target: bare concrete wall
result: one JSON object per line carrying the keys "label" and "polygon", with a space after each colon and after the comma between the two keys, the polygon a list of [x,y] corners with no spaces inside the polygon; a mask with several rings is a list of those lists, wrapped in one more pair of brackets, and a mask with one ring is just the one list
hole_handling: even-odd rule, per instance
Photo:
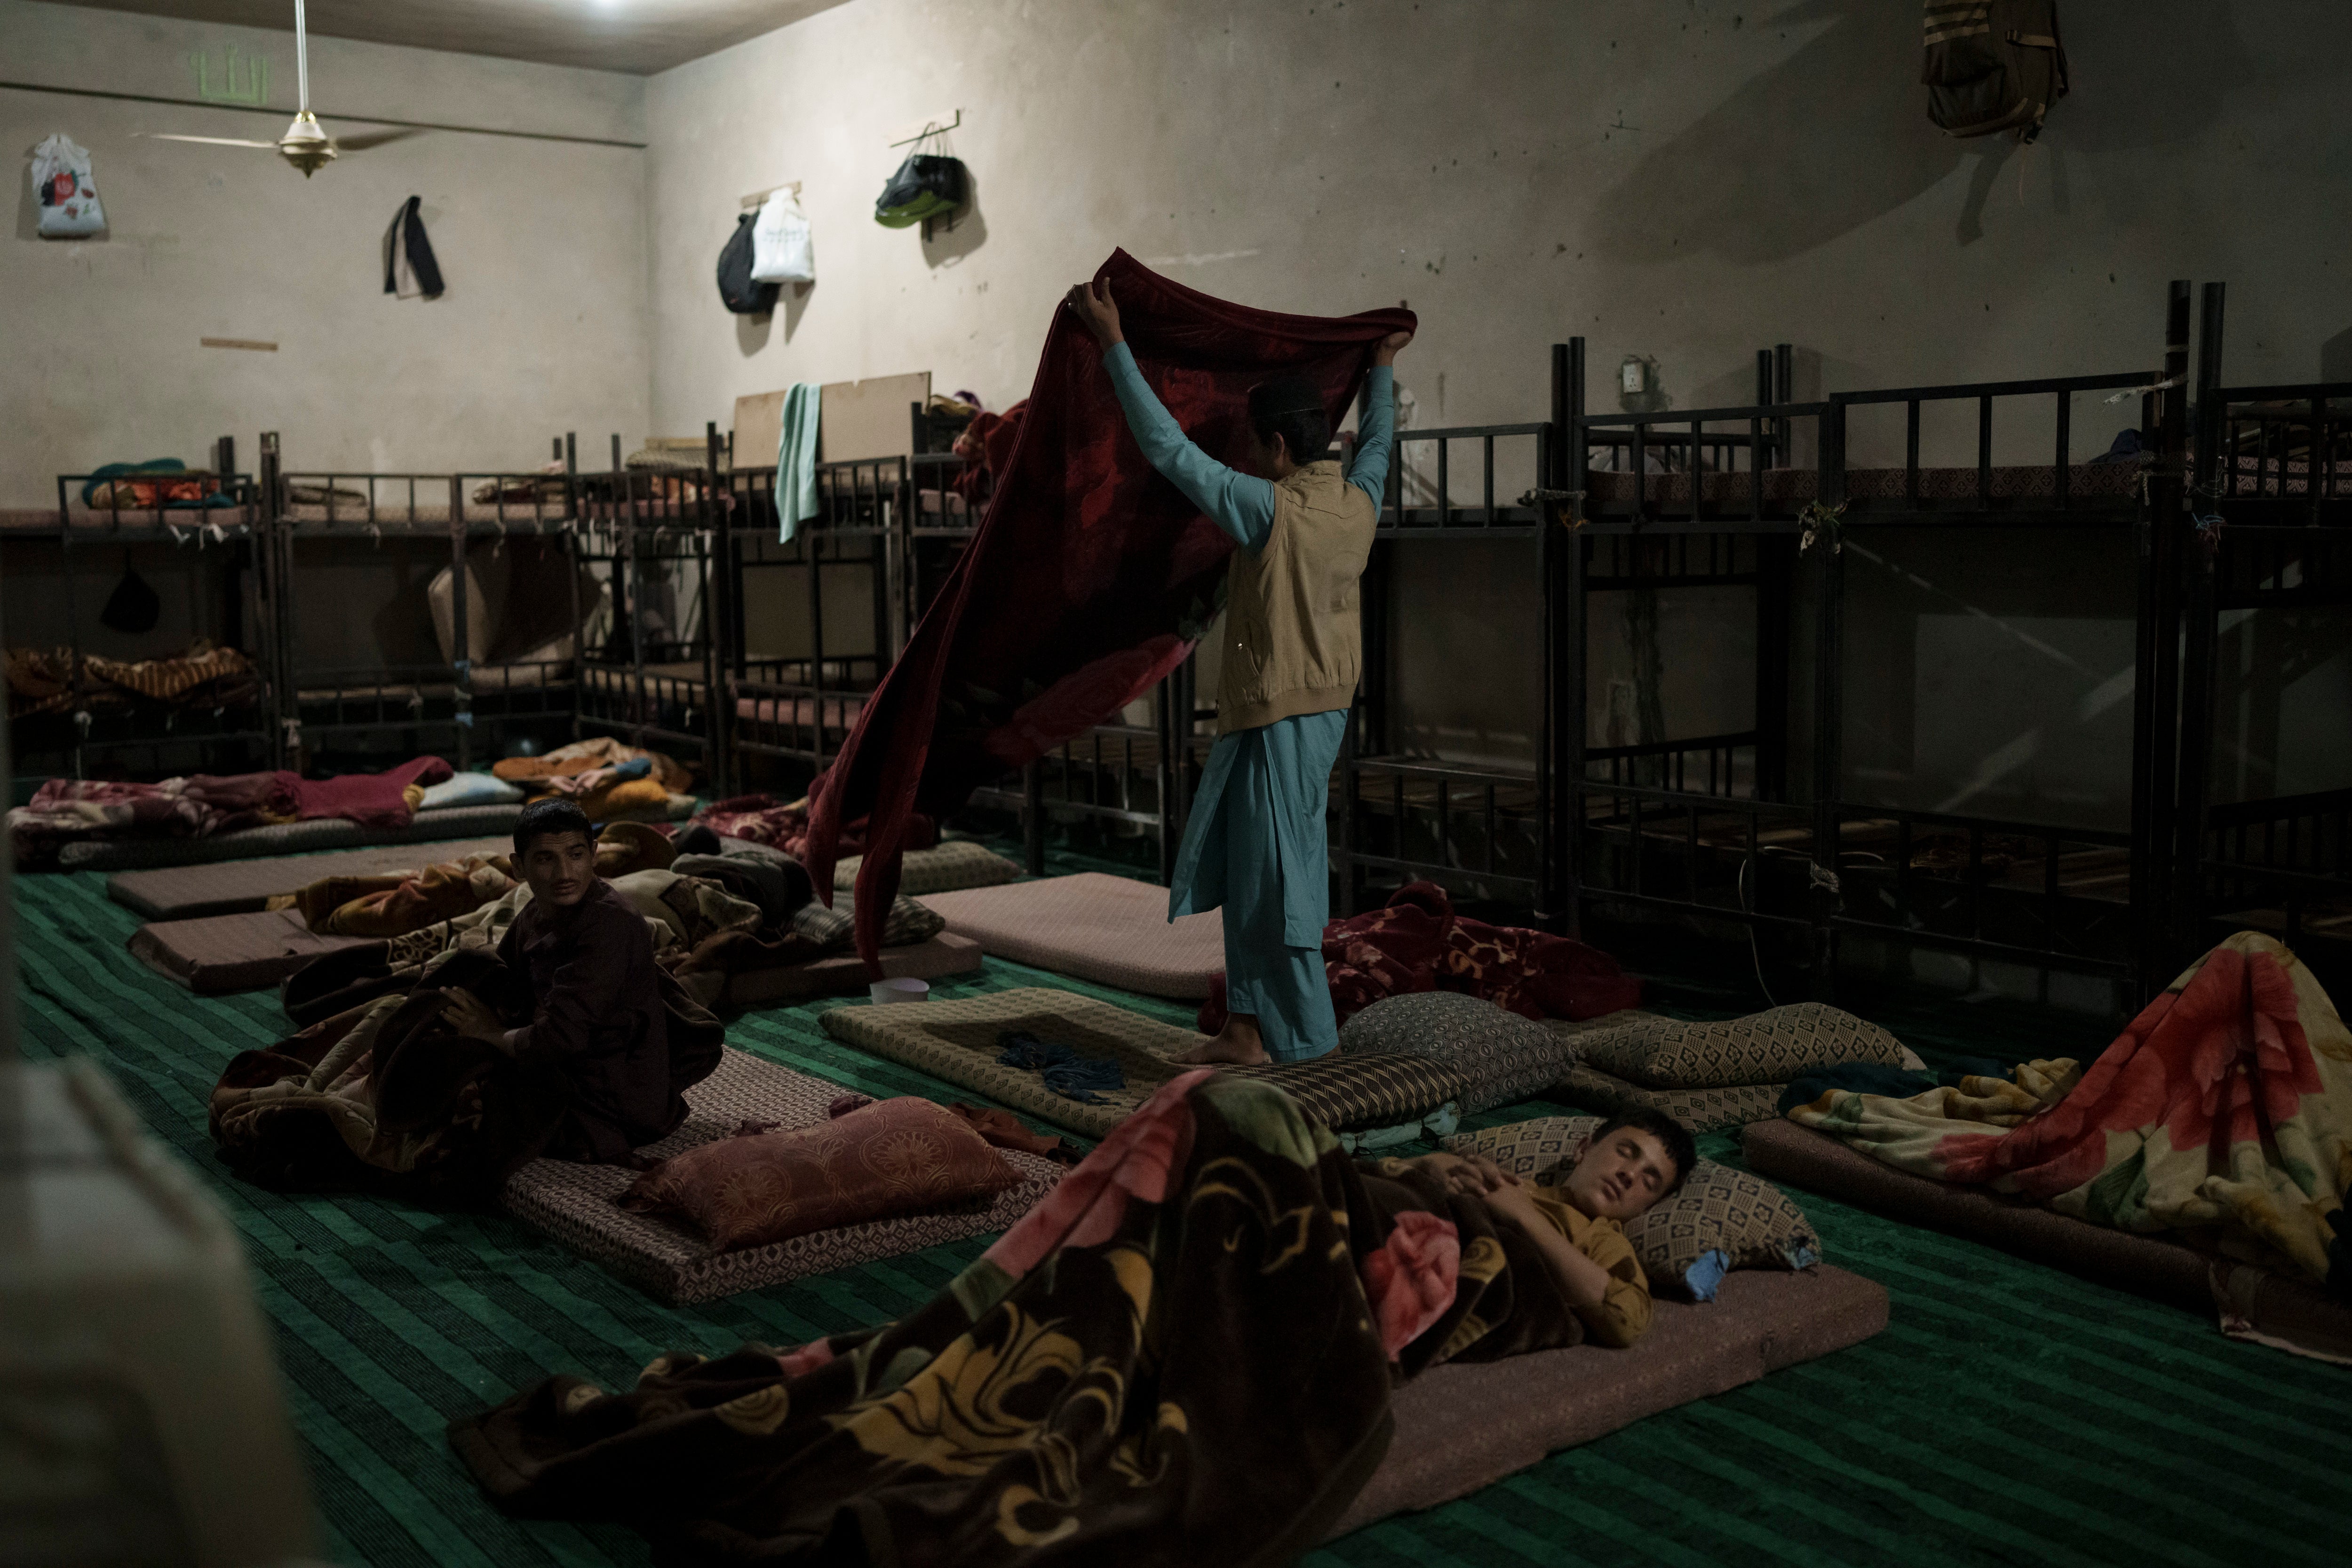
{"label": "bare concrete wall", "polygon": [[[0,0],[0,52],[9,80],[181,99],[198,96],[197,58],[218,91],[234,46],[240,73],[264,59],[271,112],[241,112],[0,89],[0,126],[20,155],[55,130],[88,147],[111,228],[102,240],[38,240],[29,178],[18,173],[14,236],[0,251],[0,507],[54,504],[54,476],[116,460],[172,457],[199,464],[215,436],[233,433],[248,465],[260,430],[279,429],[289,466],[378,469],[517,467],[544,460],[554,432],[643,432],[647,410],[646,154],[628,147],[428,132],[349,154],[307,181],[268,152],[134,140],[135,132],[275,139],[296,97],[292,34]],[[312,98],[331,131],[363,132],[362,115],[642,142],[642,78],[316,37],[311,47]],[[382,239],[395,210],[416,194],[448,288],[438,300],[399,300],[382,292]],[[276,342],[275,353],[201,347],[204,336]]]}
{"label": "bare concrete wall", "polygon": [[[1798,345],[1801,392],[2130,369],[2158,361],[2165,282],[2177,275],[2231,282],[2231,379],[2308,380],[2352,321],[2344,279],[2352,131],[2337,111],[2352,52],[2352,9],[2296,0],[2168,0],[2065,8],[2075,88],[2036,147],[1947,139],[1924,119],[1917,7],[1887,0],[1370,0],[1284,5],[858,0],[651,80],[654,423],[681,432],[727,417],[737,393],[920,368],[1001,405],[1024,394],[1055,296],[1120,245],[1191,285],[1270,308],[1336,313],[1410,299],[1424,326],[1399,369],[1424,426],[1544,417],[1549,342],[1586,335],[1598,403],[1623,355],[1653,355],[1673,407],[1745,402],[1758,345]],[[1925,572],[1967,607],[1904,584],[1889,567],[1853,573],[1858,624],[1901,654],[1856,659],[1854,710],[1895,729],[1849,737],[1864,785],[1932,805],[1976,782],[1981,805],[2096,816],[2116,804],[2104,715],[1996,778],[1978,779],[1981,759],[2032,730],[2059,729],[2114,676],[2116,561],[2067,552],[2000,567],[1980,592],[1965,553]],[[1480,546],[1415,574],[1397,612],[1401,733],[1433,751],[1522,756],[1535,712],[1534,618],[1514,552]],[[741,194],[799,179],[815,226],[819,282],[768,321],[729,317],[709,279]],[[1664,608],[1669,730],[1691,733],[1741,716],[1752,673],[1730,646],[1755,611],[1723,594]],[[961,109],[953,147],[974,173],[978,215],[932,240],[874,225],[870,204],[900,154],[883,145],[911,121]],[[2101,450],[2127,411],[2077,407],[2076,456]],[[2044,438],[2003,409],[1997,451],[2032,461]],[[1973,460],[1972,434],[1930,420],[1929,458]],[[1858,461],[1900,451],[1894,427],[1859,431]],[[1984,614],[2074,658],[2056,697],[2051,659]],[[1956,657],[1968,664],[1966,690],[1920,683]],[[1597,655],[1623,640],[1614,625],[1594,627]]]}

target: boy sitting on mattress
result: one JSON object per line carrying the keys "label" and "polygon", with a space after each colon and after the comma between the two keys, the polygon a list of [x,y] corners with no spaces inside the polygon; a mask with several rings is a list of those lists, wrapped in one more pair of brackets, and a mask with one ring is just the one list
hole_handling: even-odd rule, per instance
{"label": "boy sitting on mattress", "polygon": [[575,802],[555,797],[526,805],[514,828],[514,865],[532,891],[497,950],[499,962],[528,980],[532,1004],[531,1022],[512,1029],[471,992],[457,991],[443,1017],[457,1032],[488,1042],[520,1060],[547,1062],[562,1071],[571,1089],[571,1107],[543,1152],[552,1157],[593,1163],[629,1163],[630,1152],[668,1135],[686,1116],[682,1091],[715,1069],[719,1053],[714,1026],[708,1040],[674,1027],[666,991],[676,984],[656,964],[645,919],[594,870],[595,829]]}
{"label": "boy sitting on mattress", "polygon": [[1400,1163],[1433,1174],[1457,1194],[1480,1198],[1495,1220],[1517,1231],[1536,1250],[1592,1342],[1620,1348],[1631,1346],[1649,1327],[1652,1305],[1648,1283],[1622,1227],[1675,1189],[1696,1159],[1695,1142],[1685,1127],[1660,1112],[1637,1106],[1607,1119],[1591,1136],[1568,1173],[1555,1185],[1537,1186],[1502,1170],[1486,1157],[1435,1153]]}

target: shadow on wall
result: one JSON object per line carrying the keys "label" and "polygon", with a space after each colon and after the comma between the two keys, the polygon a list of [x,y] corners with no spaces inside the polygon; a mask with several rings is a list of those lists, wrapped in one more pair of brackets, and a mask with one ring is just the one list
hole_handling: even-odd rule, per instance
{"label": "shadow on wall", "polygon": [[[1927,120],[1919,8],[1882,0],[1811,0],[1772,18],[1772,26],[1831,26],[1782,63],[1751,79],[1691,127],[1643,157],[1630,175],[1601,197],[1597,213],[1601,253],[1618,260],[1657,261],[1709,250],[1742,263],[1771,262],[1806,252],[1903,206],[1966,166],[1970,186],[1954,237],[1963,246],[1981,236],[1980,218],[1999,171],[2019,150],[2006,136],[1955,141]],[[2053,112],[2048,142],[2066,151],[2112,154],[2197,137],[2219,119],[2224,89],[2248,87],[2251,65],[2225,7],[2210,0],[2144,0],[2131,7],[2068,7],[2063,18],[2074,91]],[[2168,193],[2119,163],[2101,196],[2124,217],[2168,199]],[[2053,203],[2062,213],[2069,205],[2063,164],[2053,158]]]}
{"label": "shadow on wall", "polygon": [[933,269],[956,265],[986,242],[987,226],[979,204],[979,181],[966,166],[966,203],[945,223],[934,223],[921,243],[926,265]]}
{"label": "shadow on wall", "polygon": [[[776,313],[772,311],[734,317],[735,332],[740,353],[745,358],[752,357],[767,346]],[[779,299],[783,308],[782,342],[790,342],[807,307],[807,300],[816,286],[815,280],[804,283],[790,283],[780,286]]]}

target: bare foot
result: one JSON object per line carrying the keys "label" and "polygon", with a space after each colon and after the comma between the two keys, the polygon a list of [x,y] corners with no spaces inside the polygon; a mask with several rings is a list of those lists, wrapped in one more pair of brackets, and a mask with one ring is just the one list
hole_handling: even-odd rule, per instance
{"label": "bare foot", "polygon": [[1264,1049],[1261,1034],[1253,1018],[1241,1015],[1230,1016],[1223,1032],[1174,1059],[1181,1065],[1223,1065],[1249,1066],[1268,1065],[1272,1059]]}

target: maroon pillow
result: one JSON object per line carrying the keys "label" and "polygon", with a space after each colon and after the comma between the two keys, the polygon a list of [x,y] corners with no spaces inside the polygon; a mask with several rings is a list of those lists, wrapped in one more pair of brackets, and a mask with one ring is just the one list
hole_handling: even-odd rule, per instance
{"label": "maroon pillow", "polygon": [[642,1173],[617,1200],[625,1209],[677,1215],[700,1227],[717,1251],[759,1246],[826,1229],[933,1209],[994,1194],[1021,1181],[1021,1173],[964,1121],[931,1101],[895,1097],[813,1126],[730,1136],[687,1151]]}

